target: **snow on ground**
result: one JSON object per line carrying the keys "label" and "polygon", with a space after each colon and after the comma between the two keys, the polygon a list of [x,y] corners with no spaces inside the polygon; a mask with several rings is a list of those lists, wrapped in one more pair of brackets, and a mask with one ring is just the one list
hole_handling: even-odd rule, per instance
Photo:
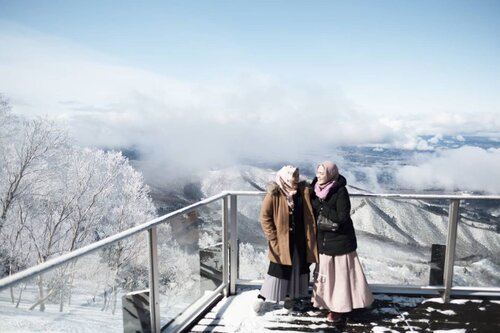
{"label": "snow on ground", "polygon": [[[300,316],[281,316],[279,322],[271,322],[270,319],[279,315],[283,315],[289,313],[279,304],[268,302],[264,302],[264,308],[261,315],[254,312],[252,307],[260,290],[256,289],[254,290],[246,291],[236,296],[232,296],[220,302],[214,310],[221,319],[221,321],[228,330],[230,332],[253,333],[258,332],[271,332],[272,326],[281,327],[288,327],[292,330],[300,326],[288,322],[300,319]],[[309,318],[307,320],[312,322],[309,326],[310,329],[328,328],[328,325],[324,322],[324,318]]]}
{"label": "snow on ground", "polygon": [[24,333],[33,332],[100,332],[106,333],[117,332],[123,332],[122,316],[121,309],[121,296],[118,298],[117,311],[114,315],[108,310],[101,311],[102,304],[89,304],[87,298],[81,294],[75,293],[71,307],[66,306],[64,310],[59,312],[59,304],[46,304],[46,308],[43,313],[37,308],[33,310],[28,309],[31,304],[26,301],[30,298],[24,297],[25,301],[21,301],[20,308],[16,308],[10,301],[10,295],[8,290],[5,290],[0,293],[0,332]]}
{"label": "snow on ground", "polygon": [[438,310],[431,307],[429,307],[425,310],[428,312],[432,312],[436,311],[442,314],[447,315],[457,315],[455,314],[457,313],[452,310]]}
{"label": "snow on ground", "polygon": [[469,301],[470,301],[472,300],[460,299],[453,299],[449,301],[451,302],[449,303],[454,304],[464,304]]}
{"label": "snow on ground", "polygon": [[[195,326],[194,331],[203,331],[207,329],[213,331],[242,333],[271,332],[277,330],[281,332],[313,331],[319,332],[332,330],[332,325],[326,322],[326,313],[315,309],[304,312],[296,311],[290,313],[284,309],[282,305],[265,301],[263,310],[257,314],[253,312],[252,307],[258,295],[258,289],[242,291],[237,295],[224,299],[210,312],[208,316]],[[426,300],[422,297],[414,297],[379,295],[374,295],[378,306],[359,317],[357,322],[356,317],[348,321],[348,328],[360,327],[367,332],[399,332],[402,327],[405,332],[418,331],[426,327],[436,318],[435,313],[447,316],[454,316],[458,314],[454,311],[444,308],[427,307],[422,309],[421,305],[438,299]],[[450,330],[441,330],[441,332],[466,332],[461,327]],[[455,300],[457,304],[464,304],[469,300]],[[422,317],[419,309],[430,314]],[[411,309],[411,313],[400,309]],[[468,324],[464,322],[464,326]]]}
{"label": "snow on ground", "polygon": [[398,333],[398,331],[392,330],[385,327],[377,326],[376,326],[372,328],[372,332],[375,333]]}
{"label": "snow on ground", "polygon": [[[449,302],[452,304],[464,304],[468,302],[476,303],[480,303],[483,301],[479,299],[453,299]],[[430,298],[426,299],[421,303],[437,303],[444,304],[444,302],[443,298],[439,297],[435,298]],[[494,303],[498,301],[491,300],[492,303]]]}
{"label": "snow on ground", "polygon": [[[91,332],[110,333],[123,331],[122,293],[118,294],[115,314],[112,313],[110,306],[103,310],[102,299],[97,298],[93,300],[90,292],[82,290],[75,290],[72,294],[72,303],[69,307],[66,303],[63,311],[59,312],[59,304],[47,303],[45,311],[41,312],[38,307],[33,310],[29,310],[35,299],[36,290],[32,288],[24,291],[24,296],[18,308],[10,302],[10,293],[8,289],[0,292],[0,332],[18,333],[31,332],[49,332],[53,333],[62,332]],[[192,303],[185,297],[181,298],[171,295],[170,299],[165,294],[160,294],[160,308],[162,324],[166,324],[169,318],[174,317]]]}
{"label": "snow on ground", "polygon": [[[28,310],[39,298],[38,293],[37,278],[19,284],[13,287],[14,298],[16,303],[21,294],[21,300],[18,307],[12,303],[10,289],[0,290],[0,332],[18,333],[23,332],[100,332],[104,333],[123,332],[123,321],[122,298],[126,292],[120,289],[117,293],[115,310],[113,315],[113,301],[109,283],[114,278],[118,279],[101,260],[97,252],[81,258],[73,267],[74,273],[74,279],[71,290],[71,305],[69,305],[69,298],[66,294],[63,310],[60,311],[59,306],[60,294],[54,294],[45,303],[45,311],[41,312],[38,305],[32,310]],[[165,324],[195,301],[201,290],[214,290],[213,286],[207,284],[196,275],[191,274],[190,280],[183,280],[183,288],[162,286],[160,294],[160,307],[161,323]],[[180,256],[181,262],[193,265],[192,256]],[[45,284],[50,284],[51,273],[44,273]],[[45,285],[44,290],[46,296],[49,287]],[[199,273],[199,262],[195,270]],[[176,270],[175,274],[180,274],[180,270]]]}
{"label": "snow on ground", "polygon": [[452,310],[436,310],[436,311],[445,315],[456,315],[456,312]]}
{"label": "snow on ground", "polygon": [[429,302],[433,303],[437,303],[444,304],[444,302],[443,298],[437,297],[439,298],[431,298],[427,299],[422,302],[424,304]]}

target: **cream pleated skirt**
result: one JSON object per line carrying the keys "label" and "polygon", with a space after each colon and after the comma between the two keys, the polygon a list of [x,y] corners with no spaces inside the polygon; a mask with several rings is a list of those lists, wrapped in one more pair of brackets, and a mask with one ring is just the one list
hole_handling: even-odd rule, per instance
{"label": "cream pleated skirt", "polygon": [[315,278],[312,301],[314,307],[327,309],[334,312],[343,313],[349,312],[355,309],[368,307],[373,301],[373,296],[368,285],[359,260],[356,251],[343,255],[331,256],[320,254],[319,261],[315,271]]}

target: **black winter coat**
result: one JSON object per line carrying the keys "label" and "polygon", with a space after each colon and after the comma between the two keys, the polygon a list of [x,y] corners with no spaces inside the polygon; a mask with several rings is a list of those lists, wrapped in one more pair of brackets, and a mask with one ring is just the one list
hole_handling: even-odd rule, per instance
{"label": "black winter coat", "polygon": [[[327,196],[322,200],[316,196],[313,190],[311,200],[316,218],[321,214],[339,224],[339,228],[336,232],[318,230],[318,249],[320,254],[324,254],[332,256],[335,255],[347,254],[357,249],[357,242],[353,225],[350,215],[351,206],[348,192],[346,188],[346,179],[340,174],[339,178],[330,190]],[[313,189],[317,181],[316,177],[311,184]]]}

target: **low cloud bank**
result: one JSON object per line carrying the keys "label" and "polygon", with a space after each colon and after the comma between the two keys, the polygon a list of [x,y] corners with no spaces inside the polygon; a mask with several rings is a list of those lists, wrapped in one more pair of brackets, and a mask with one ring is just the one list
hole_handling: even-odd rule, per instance
{"label": "low cloud bank", "polygon": [[[414,150],[433,150],[432,142],[420,139],[419,135],[450,135],[483,132],[498,132],[500,120],[492,115],[463,114],[458,116],[439,114],[417,118],[403,118],[393,114],[369,114],[356,106],[356,101],[350,101],[338,87],[328,87],[302,82],[291,82],[249,69],[217,81],[180,80],[129,66],[115,64],[120,62],[81,48],[66,41],[55,39],[28,31],[13,33],[7,29],[0,33],[0,91],[10,99],[14,111],[27,115],[46,115],[64,121],[77,141],[84,146],[122,149],[134,147],[143,159],[165,175],[173,175],[182,171],[187,174],[197,170],[222,167],[244,160],[275,162],[300,160],[302,156],[315,152],[321,157],[322,152],[331,153],[338,146],[371,144]],[[401,182],[411,186],[414,174],[427,184],[427,172],[420,176],[420,168],[407,167],[400,171]],[[432,163],[439,163],[439,158],[434,162],[423,163],[421,167],[433,169]],[[444,177],[443,184],[450,187],[455,185]]]}
{"label": "low cloud bank", "polygon": [[442,150],[430,155],[417,155],[410,165],[403,166],[396,171],[395,180],[402,188],[408,188],[417,190],[434,189],[443,189],[451,191],[473,191],[488,192],[494,194],[500,194],[500,167],[500,149],[484,149],[476,147],[466,146],[456,149]]}

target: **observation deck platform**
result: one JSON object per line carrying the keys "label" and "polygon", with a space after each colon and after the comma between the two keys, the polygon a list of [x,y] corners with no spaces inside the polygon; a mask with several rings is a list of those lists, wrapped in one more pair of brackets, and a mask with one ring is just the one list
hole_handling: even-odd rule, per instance
{"label": "observation deck platform", "polygon": [[414,296],[390,294],[374,294],[375,300],[370,308],[355,310],[345,315],[339,323],[331,323],[326,321],[327,311],[313,308],[309,298],[301,299],[290,312],[283,308],[282,304],[268,302],[264,303],[263,309],[257,314],[253,312],[252,305],[258,293],[258,288],[239,285],[237,294],[220,300],[209,312],[204,314],[187,332],[316,332],[350,332],[354,333],[371,332],[481,332],[489,333],[500,332],[500,299],[487,298],[481,297],[451,299],[449,303],[444,303],[442,298],[432,298],[421,296]]}

